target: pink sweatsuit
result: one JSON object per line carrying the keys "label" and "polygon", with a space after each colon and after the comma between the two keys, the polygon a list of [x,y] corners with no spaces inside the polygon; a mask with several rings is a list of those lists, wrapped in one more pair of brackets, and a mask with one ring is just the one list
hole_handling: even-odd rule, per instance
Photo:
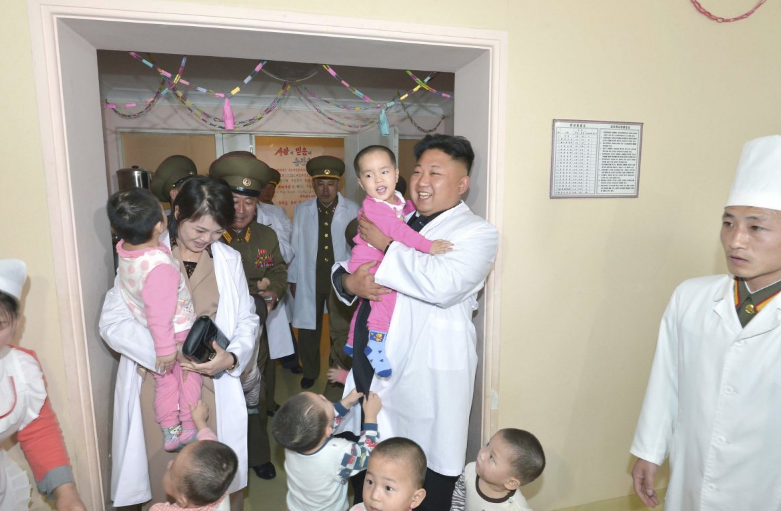
{"label": "pink sweatsuit", "polygon": [[[364,200],[358,215],[360,219],[361,211],[386,236],[409,247],[425,253],[430,251],[433,241],[426,238],[406,224],[405,216],[416,210],[411,201],[406,201],[399,192],[394,192],[399,204],[393,204],[367,196]],[[382,300],[378,302],[371,302],[371,310],[367,322],[368,329],[387,332],[396,302],[396,291],[382,296]],[[362,240],[359,233],[354,239],[355,244],[352,250],[350,259],[348,263],[348,271],[353,274],[361,265],[371,261],[381,262],[384,257],[383,252]],[[356,318],[358,310],[356,309],[348,334],[347,346],[353,346],[353,338]],[[368,270],[373,274],[379,269],[379,264]]]}
{"label": "pink sweatsuit", "polygon": [[[177,351],[177,343],[183,343],[195,319],[195,313],[190,294],[178,263],[165,245],[132,251],[124,250],[124,239],[116,247],[119,258],[119,273],[121,293],[136,320],[148,328],[154,341],[156,355],[160,357],[169,355]],[[169,428],[182,423],[183,429],[195,429],[188,404],[196,404],[201,395],[202,378],[200,374],[189,372],[185,381],[179,362],[175,362],[172,370],[164,374],[152,373],[155,379],[156,388],[154,404],[155,418],[162,428]]]}

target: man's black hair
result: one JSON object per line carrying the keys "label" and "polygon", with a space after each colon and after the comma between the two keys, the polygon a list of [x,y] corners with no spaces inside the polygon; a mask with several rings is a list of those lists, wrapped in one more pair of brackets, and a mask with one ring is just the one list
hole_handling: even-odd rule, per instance
{"label": "man's black hair", "polygon": [[190,457],[190,464],[181,478],[179,489],[192,504],[200,507],[216,502],[226,493],[237,471],[238,465],[238,459],[234,451],[227,445],[217,441],[205,440],[194,443],[189,453]]}
{"label": "man's black hair", "polygon": [[387,154],[391,162],[394,169],[396,169],[397,165],[397,161],[395,155],[391,149],[385,146],[381,145],[370,145],[360,150],[356,156],[354,160],[354,169],[356,176],[360,176],[359,162],[362,157],[370,153],[375,152],[383,152]]}
{"label": "man's black hair", "polygon": [[114,193],[107,201],[107,212],[110,223],[116,234],[126,242],[132,245],[138,245],[150,241],[154,234],[154,227],[163,220],[163,215],[161,204],[151,191],[141,188],[137,188],[126,191]]}
{"label": "man's black hair", "polygon": [[272,424],[272,434],[279,444],[286,448],[299,453],[309,451],[315,448],[322,439],[329,425],[326,413],[314,401],[315,395],[309,392],[302,392],[288,399],[275,414]]}
{"label": "man's black hair", "polygon": [[465,165],[467,171],[467,175],[470,175],[475,156],[471,144],[468,139],[462,136],[455,136],[439,134],[427,135],[414,146],[414,153],[417,161],[425,151],[434,149],[439,150],[449,155],[453,160],[458,161]]}

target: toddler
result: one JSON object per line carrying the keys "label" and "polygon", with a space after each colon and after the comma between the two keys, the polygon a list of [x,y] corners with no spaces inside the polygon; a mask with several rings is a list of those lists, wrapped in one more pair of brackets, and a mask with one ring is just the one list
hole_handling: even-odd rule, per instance
{"label": "toddler", "polygon": [[487,511],[498,510],[531,511],[519,488],[533,481],[542,473],[545,466],[545,457],[541,444],[533,434],[519,429],[508,428],[499,431],[492,437],[487,445],[480,450],[476,461],[467,465],[457,482],[454,490],[451,511]]}
{"label": "toddler", "polygon": [[195,511],[229,511],[230,507],[227,491],[236,473],[239,459],[231,448],[218,441],[211,429],[207,427],[208,409],[200,399],[195,407],[190,406],[192,418],[198,430],[197,441],[187,446],[169,464],[163,480],[165,492],[174,499],[175,504],[165,503],[154,504],[150,511],[170,511],[182,509],[189,509]]}
{"label": "toddler", "polygon": [[191,371],[183,380],[183,371],[176,361],[180,345],[184,342],[195,319],[195,313],[190,294],[177,262],[167,247],[159,241],[159,237],[167,228],[167,220],[161,205],[152,193],[143,188],[112,194],[107,203],[108,218],[115,232],[121,239],[116,246],[119,262],[118,271],[121,293],[135,319],[148,328],[154,341],[156,355],[154,412],[156,421],[163,430],[165,451],[172,452],[195,440],[197,430],[190,414],[189,404],[195,404],[200,397],[202,376]]}
{"label": "toddler", "polygon": [[330,403],[324,396],[306,392],[295,395],[286,401],[277,412],[272,423],[272,433],[278,443],[285,447],[285,468],[288,486],[287,505],[289,511],[346,511],[349,507],[347,495],[347,483],[350,477],[366,468],[370,453],[378,442],[377,415],[381,407],[381,399],[372,392],[364,399],[363,408],[365,416],[364,428],[358,443],[332,436],[333,431],[340,419],[363,395],[354,390],[338,404]]}
{"label": "toddler", "polygon": [[368,511],[372,510],[393,511],[409,511],[418,507],[427,495],[423,487],[425,482],[427,462],[425,454],[419,445],[413,441],[402,437],[394,437],[380,443],[373,452],[368,465],[363,488],[363,503],[355,505],[350,511]]}
{"label": "toddler", "polygon": [[[430,241],[405,223],[405,216],[414,211],[414,205],[406,200],[395,189],[399,174],[394,153],[389,148],[379,145],[372,145],[361,150],[355,157],[354,166],[360,185],[367,195],[358,214],[365,216],[387,237],[419,251],[431,254],[441,254],[450,251],[453,245],[445,240]],[[391,318],[396,302],[396,292],[384,295],[380,302],[371,302],[371,310],[367,322],[369,337],[365,352],[376,374],[381,377],[391,377],[392,371],[385,353],[385,342]],[[358,234],[354,239],[355,245],[352,250],[347,270],[352,274],[363,264],[370,261],[382,262],[384,253],[363,241]],[[347,344],[343,350],[352,357],[354,324],[357,314],[357,308],[349,332]],[[375,273],[379,265],[375,265],[369,272]]]}

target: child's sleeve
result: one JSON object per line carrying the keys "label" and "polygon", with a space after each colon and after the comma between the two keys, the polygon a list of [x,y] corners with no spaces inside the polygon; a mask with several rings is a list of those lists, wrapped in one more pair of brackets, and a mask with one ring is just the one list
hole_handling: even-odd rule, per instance
{"label": "child's sleeve", "polygon": [[209,427],[206,427],[197,431],[197,440],[200,441],[205,440],[218,441],[217,437],[214,433]]}
{"label": "child's sleeve", "polygon": [[170,355],[176,351],[176,344],[174,336],[173,318],[176,312],[180,274],[179,270],[168,264],[160,264],[148,273],[141,294],[143,299],[148,328],[154,341],[156,355],[160,357]]}
{"label": "child's sleeve", "polygon": [[364,213],[378,228],[382,233],[394,240],[423,253],[427,253],[431,250],[432,241],[428,239],[408,226],[404,220],[397,217],[393,210],[386,205],[373,200],[364,202]]}
{"label": "child's sleeve", "polygon": [[456,483],[453,494],[451,507],[450,511],[465,511],[466,501],[466,489],[465,474],[463,471]]}
{"label": "child's sleeve", "polygon": [[345,480],[367,468],[370,454],[379,441],[379,434],[377,424],[371,423],[365,423],[361,436],[358,442],[352,442],[348,443],[343,455],[339,469],[339,477]]}

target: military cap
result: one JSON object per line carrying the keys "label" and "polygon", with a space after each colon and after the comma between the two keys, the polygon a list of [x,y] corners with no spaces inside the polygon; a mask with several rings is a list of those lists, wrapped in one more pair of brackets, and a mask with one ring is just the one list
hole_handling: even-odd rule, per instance
{"label": "military cap", "polygon": [[273,175],[268,165],[255,157],[242,154],[234,154],[239,152],[226,154],[214,161],[210,167],[209,175],[214,178],[224,180],[230,187],[232,192],[252,197],[258,197],[263,187],[272,179]]}
{"label": "military cap", "polygon": [[345,170],[345,164],[341,159],[331,156],[319,156],[308,160],[306,167],[307,171],[312,178],[326,178],[339,179],[343,174]]}
{"label": "military cap", "polygon": [[188,157],[181,155],[175,155],[167,158],[159,165],[153,176],[151,186],[151,190],[156,197],[162,202],[169,202],[170,199],[169,194],[170,190],[178,187],[187,179],[197,175],[197,169],[194,162]]}
{"label": "military cap", "polygon": [[269,184],[278,185],[281,181],[281,176],[280,172],[275,169],[270,169],[273,175],[271,179],[269,180]]}

